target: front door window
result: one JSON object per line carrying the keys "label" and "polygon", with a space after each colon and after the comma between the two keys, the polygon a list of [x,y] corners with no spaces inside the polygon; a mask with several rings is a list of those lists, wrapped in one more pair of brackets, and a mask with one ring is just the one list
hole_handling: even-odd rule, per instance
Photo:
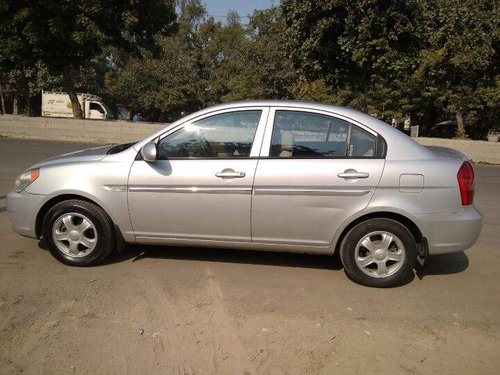
{"label": "front door window", "polygon": [[226,113],[208,117],[190,124],[162,139],[159,143],[159,160],[186,158],[212,158],[223,159],[242,158],[249,157],[255,134],[261,115],[261,110],[243,111]]}

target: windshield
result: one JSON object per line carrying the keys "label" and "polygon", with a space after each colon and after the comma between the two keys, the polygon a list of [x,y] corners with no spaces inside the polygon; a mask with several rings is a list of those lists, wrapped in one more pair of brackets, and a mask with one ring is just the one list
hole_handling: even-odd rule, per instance
{"label": "windshield", "polygon": [[110,114],[114,114],[113,113],[109,108],[104,102],[99,102],[100,105],[105,109],[106,113]]}

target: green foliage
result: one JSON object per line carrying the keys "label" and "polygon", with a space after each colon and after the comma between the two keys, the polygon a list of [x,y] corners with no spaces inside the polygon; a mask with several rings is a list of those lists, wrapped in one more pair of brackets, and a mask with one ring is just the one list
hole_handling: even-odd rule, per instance
{"label": "green foliage", "polygon": [[92,65],[97,56],[101,55],[107,47],[112,46],[131,49],[150,46],[156,33],[169,33],[174,27],[175,15],[173,2],[165,0],[100,0],[78,1],[54,0],[35,1],[21,0],[0,0],[0,33],[2,41],[0,45],[0,68],[4,71],[34,67],[40,61],[52,74],[62,75],[65,88],[70,94],[75,110],[75,116],[81,116],[81,110],[75,95],[74,72]]}
{"label": "green foliage", "polygon": [[262,92],[259,98],[272,99],[287,99],[294,98],[293,90],[298,78],[297,74],[293,66],[292,60],[289,56],[286,46],[286,25],[280,8],[274,7],[268,9],[255,11],[250,20],[248,27],[247,32],[252,43],[249,56],[249,60],[254,62],[253,70],[256,71],[260,87]]}
{"label": "green foliage", "polygon": [[[413,80],[424,96],[427,108],[437,106],[442,112],[442,117],[456,116],[458,125],[457,136],[461,137],[465,135],[465,125],[471,125],[478,133],[493,125],[491,115],[498,112],[500,100],[499,50],[500,46],[500,4],[493,0],[434,0],[424,2],[423,11],[425,28],[423,34],[426,42],[419,55],[419,64],[413,75]],[[461,124],[462,116],[465,120],[465,124]]]}
{"label": "green foliage", "polygon": [[84,1],[46,0],[42,1],[12,0],[2,0],[0,6],[0,30],[3,40],[0,56],[0,63],[8,62],[15,63],[29,62],[28,56],[42,61],[53,71],[60,72],[68,66],[75,67],[81,66],[100,54],[108,46],[149,46],[158,32],[167,33],[174,29],[175,14],[172,1],[160,0],[151,1],[141,0],[94,0]]}
{"label": "green foliage", "polygon": [[155,44],[157,53],[153,54],[143,50],[139,56],[126,59],[118,64],[107,76],[107,88],[123,102],[131,104],[136,110],[140,110],[151,118],[173,119],[185,112],[190,112],[204,107],[222,102],[253,99],[284,99],[293,97],[293,89],[297,77],[285,47],[285,25],[279,8],[275,7],[255,12],[247,26],[242,25],[237,14],[230,12],[225,23],[216,22],[212,17],[207,16],[205,9],[198,0],[186,0],[179,3],[178,31],[175,35],[157,39]]}
{"label": "green foliage", "polygon": [[[5,73],[0,73],[0,81],[2,85],[3,94],[10,112],[13,112],[13,107],[15,100],[22,113],[40,115],[40,104],[35,100],[36,105],[34,109],[31,102],[33,98],[40,98],[40,91],[50,89],[56,91],[65,91],[62,76],[51,74],[45,65],[38,61],[34,66],[9,70]],[[102,59],[97,58],[94,66],[83,67],[73,71],[73,77],[75,88],[80,91],[86,91],[102,95],[103,75],[98,69],[104,69],[105,63]]]}
{"label": "green foliage", "polygon": [[294,93],[296,98],[301,100],[318,102],[335,104],[337,101],[337,95],[334,94],[331,88],[326,84],[324,80],[319,79],[314,81],[302,81],[297,84],[294,88]]}
{"label": "green foliage", "polygon": [[200,91],[196,66],[197,62],[185,43],[179,37],[159,37],[156,44],[159,49],[159,58],[154,58],[150,52],[142,50],[140,55],[129,60],[123,68],[108,73],[106,80],[108,90],[113,93],[123,102],[127,103],[137,110],[142,109],[146,114],[159,116],[162,112],[181,113],[198,104]]}
{"label": "green foliage", "polygon": [[411,110],[409,103],[403,103],[401,96],[402,89],[417,61],[419,47],[422,43],[420,30],[421,14],[419,3],[415,0],[394,1],[376,0],[362,0],[355,2],[344,0],[321,1],[317,0],[283,0],[282,5],[287,25],[288,46],[290,53],[294,58],[294,64],[306,82],[321,80],[330,88],[332,99],[340,104],[353,106],[387,119],[395,116],[404,117],[402,110]]}
{"label": "green foliage", "polygon": [[307,86],[314,82],[324,82],[323,92],[329,86],[331,94],[338,103],[359,108],[387,120],[395,117],[399,122],[409,113],[419,122],[430,124],[456,116],[462,136],[465,129],[460,127],[462,120],[476,129],[490,127],[497,116],[500,99],[498,89],[500,4],[493,0],[408,0],[396,1],[374,0],[361,0],[354,2],[347,0],[282,0],[282,6],[287,26],[288,41],[287,45],[295,66]]}
{"label": "green foliage", "polygon": [[169,36],[159,35],[155,38],[152,49],[139,48],[136,55],[114,53],[113,68],[106,74],[106,89],[123,103],[127,103],[135,111],[140,111],[148,117],[156,119],[164,119],[162,115],[167,114],[166,120],[170,120],[172,116],[176,117],[192,108],[199,108],[203,94],[203,80],[201,79],[199,47],[198,29],[204,21],[206,13],[200,2],[196,1],[183,1],[178,5],[182,12],[178,18],[178,32]]}
{"label": "green foliage", "polygon": [[301,99],[352,106],[390,122],[394,117],[400,124],[409,113],[413,122],[427,127],[444,120],[456,119],[460,136],[467,129],[478,138],[490,128],[500,126],[500,2],[492,0],[282,0],[280,5],[254,12],[244,25],[236,12],[229,12],[224,23],[208,15],[202,0],[154,0],[91,0],[83,2],[60,0],[35,1],[21,0],[0,0],[0,81],[9,105],[16,101],[24,105],[42,88],[72,91],[90,91],[127,105],[151,119],[171,121],[184,113],[222,102],[253,99]]}

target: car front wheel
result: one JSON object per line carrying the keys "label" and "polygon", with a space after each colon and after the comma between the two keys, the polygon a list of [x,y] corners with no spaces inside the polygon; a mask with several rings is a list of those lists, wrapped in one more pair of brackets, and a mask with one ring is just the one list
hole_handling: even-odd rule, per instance
{"label": "car front wheel", "polygon": [[375,287],[390,287],[400,285],[411,277],[416,262],[417,250],[416,241],[407,228],[398,222],[390,219],[381,218],[368,220],[357,225],[349,231],[342,242],[340,249],[340,255],[346,274],[354,281],[363,285]]}
{"label": "car front wheel", "polygon": [[114,248],[115,236],[111,220],[101,207],[89,202],[80,200],[69,200],[58,203],[48,211],[44,219],[42,229],[43,238],[53,256],[64,264],[75,266],[91,266],[99,264]]}

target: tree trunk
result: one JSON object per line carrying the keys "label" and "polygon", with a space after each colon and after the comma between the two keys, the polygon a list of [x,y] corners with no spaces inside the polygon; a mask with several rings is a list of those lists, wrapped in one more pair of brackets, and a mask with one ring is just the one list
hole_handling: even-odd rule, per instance
{"label": "tree trunk", "polygon": [[64,67],[63,72],[63,80],[64,86],[70,98],[72,104],[72,108],[74,116],[74,118],[80,119],[84,119],[82,108],[80,103],[72,80],[71,71],[70,66]]}
{"label": "tree trunk", "polygon": [[462,113],[461,111],[457,111],[456,113],[457,129],[456,134],[456,138],[462,139],[467,138],[465,131],[464,123],[463,120]]}
{"label": "tree trunk", "polygon": [[28,116],[31,116],[31,92],[28,84],[25,84],[26,100],[26,113],[24,113]]}
{"label": "tree trunk", "polygon": [[4,116],[6,114],[5,107],[5,102],[2,87],[0,82],[0,95],[1,111]]}
{"label": "tree trunk", "polygon": [[13,115],[17,115],[18,113],[18,100],[17,95],[15,92],[13,95],[12,109],[12,113]]}

